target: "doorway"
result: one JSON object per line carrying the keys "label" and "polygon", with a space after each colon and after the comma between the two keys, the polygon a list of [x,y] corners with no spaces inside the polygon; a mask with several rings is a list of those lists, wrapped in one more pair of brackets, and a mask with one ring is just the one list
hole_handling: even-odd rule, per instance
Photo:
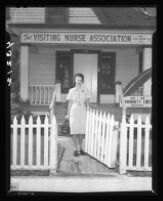
{"label": "doorway", "polygon": [[92,97],[91,96],[90,102],[97,102],[98,91],[96,90],[98,89],[97,76],[98,58],[98,53],[74,53],[73,55],[74,71],[73,69],[74,74],[78,73],[82,73],[84,76],[84,84],[88,89],[91,93]]}

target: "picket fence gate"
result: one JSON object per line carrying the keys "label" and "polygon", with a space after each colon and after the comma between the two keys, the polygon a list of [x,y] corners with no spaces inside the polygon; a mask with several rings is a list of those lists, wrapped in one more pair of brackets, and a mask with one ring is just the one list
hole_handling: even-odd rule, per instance
{"label": "picket fence gate", "polygon": [[13,123],[11,125],[11,169],[25,169],[29,170],[36,169],[50,169],[52,173],[56,171],[57,161],[57,130],[56,119],[54,115],[51,123],[49,123],[49,119],[46,115],[44,122],[41,122],[40,116],[37,116],[36,122],[34,124],[34,120],[32,116],[31,115],[27,124],[23,115],[21,119],[19,124],[16,115],[13,119]]}
{"label": "picket fence gate", "polygon": [[121,125],[120,140],[120,173],[125,175],[126,171],[126,170],[147,171],[151,171],[152,169],[151,165],[152,151],[152,127],[150,123],[149,116],[146,116],[145,121],[146,122],[142,122],[140,115],[138,117],[136,121],[137,121],[135,124],[133,116],[132,114],[128,122],[126,122],[126,118],[127,117],[123,116]]}
{"label": "picket fence gate", "polygon": [[118,122],[114,120],[114,115],[107,114],[104,112],[92,109],[88,109],[90,110],[87,110],[86,131],[85,148],[85,152],[89,153],[88,154],[104,164],[110,168],[114,168],[116,165],[117,156],[118,140],[118,132],[116,128],[117,126],[118,128]]}

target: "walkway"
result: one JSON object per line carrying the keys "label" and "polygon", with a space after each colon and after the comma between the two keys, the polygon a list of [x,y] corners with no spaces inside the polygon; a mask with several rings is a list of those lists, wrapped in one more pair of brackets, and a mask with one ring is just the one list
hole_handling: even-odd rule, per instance
{"label": "walkway", "polygon": [[[65,137],[59,136],[58,139],[59,150],[58,157],[59,155],[58,159],[59,159],[57,172],[60,173],[70,174],[71,175],[75,173],[75,174],[79,175],[84,173],[88,174],[92,174],[96,175],[101,174],[113,176],[119,176],[118,170],[116,169],[110,169],[103,164],[99,162],[95,159],[87,155],[83,155],[78,157],[74,157],[73,154],[73,152],[75,149],[73,142],[71,137]],[[84,148],[84,144],[83,142],[83,146]]]}

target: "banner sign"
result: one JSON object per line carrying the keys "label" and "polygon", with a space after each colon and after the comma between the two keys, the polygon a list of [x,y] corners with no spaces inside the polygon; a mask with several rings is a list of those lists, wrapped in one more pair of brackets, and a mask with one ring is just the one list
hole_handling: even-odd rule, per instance
{"label": "banner sign", "polygon": [[128,44],[135,45],[151,45],[152,43],[152,34],[144,34],[116,33],[71,33],[73,32],[67,33],[59,33],[55,32],[57,33],[21,33],[21,42],[24,43],[51,43],[58,44],[62,43],[67,44],[123,44],[130,45]]}
{"label": "banner sign", "polygon": [[[145,108],[143,107],[147,108],[150,108],[152,105],[152,97],[150,96],[128,96],[124,97],[125,99],[125,103],[126,107],[139,108]],[[120,106],[122,107],[121,103]]]}

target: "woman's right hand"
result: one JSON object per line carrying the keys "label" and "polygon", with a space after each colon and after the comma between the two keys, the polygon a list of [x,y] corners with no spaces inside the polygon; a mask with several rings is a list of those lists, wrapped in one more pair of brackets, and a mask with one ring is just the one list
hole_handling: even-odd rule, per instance
{"label": "woman's right hand", "polygon": [[69,116],[70,115],[66,114],[65,119],[68,119],[69,121]]}

